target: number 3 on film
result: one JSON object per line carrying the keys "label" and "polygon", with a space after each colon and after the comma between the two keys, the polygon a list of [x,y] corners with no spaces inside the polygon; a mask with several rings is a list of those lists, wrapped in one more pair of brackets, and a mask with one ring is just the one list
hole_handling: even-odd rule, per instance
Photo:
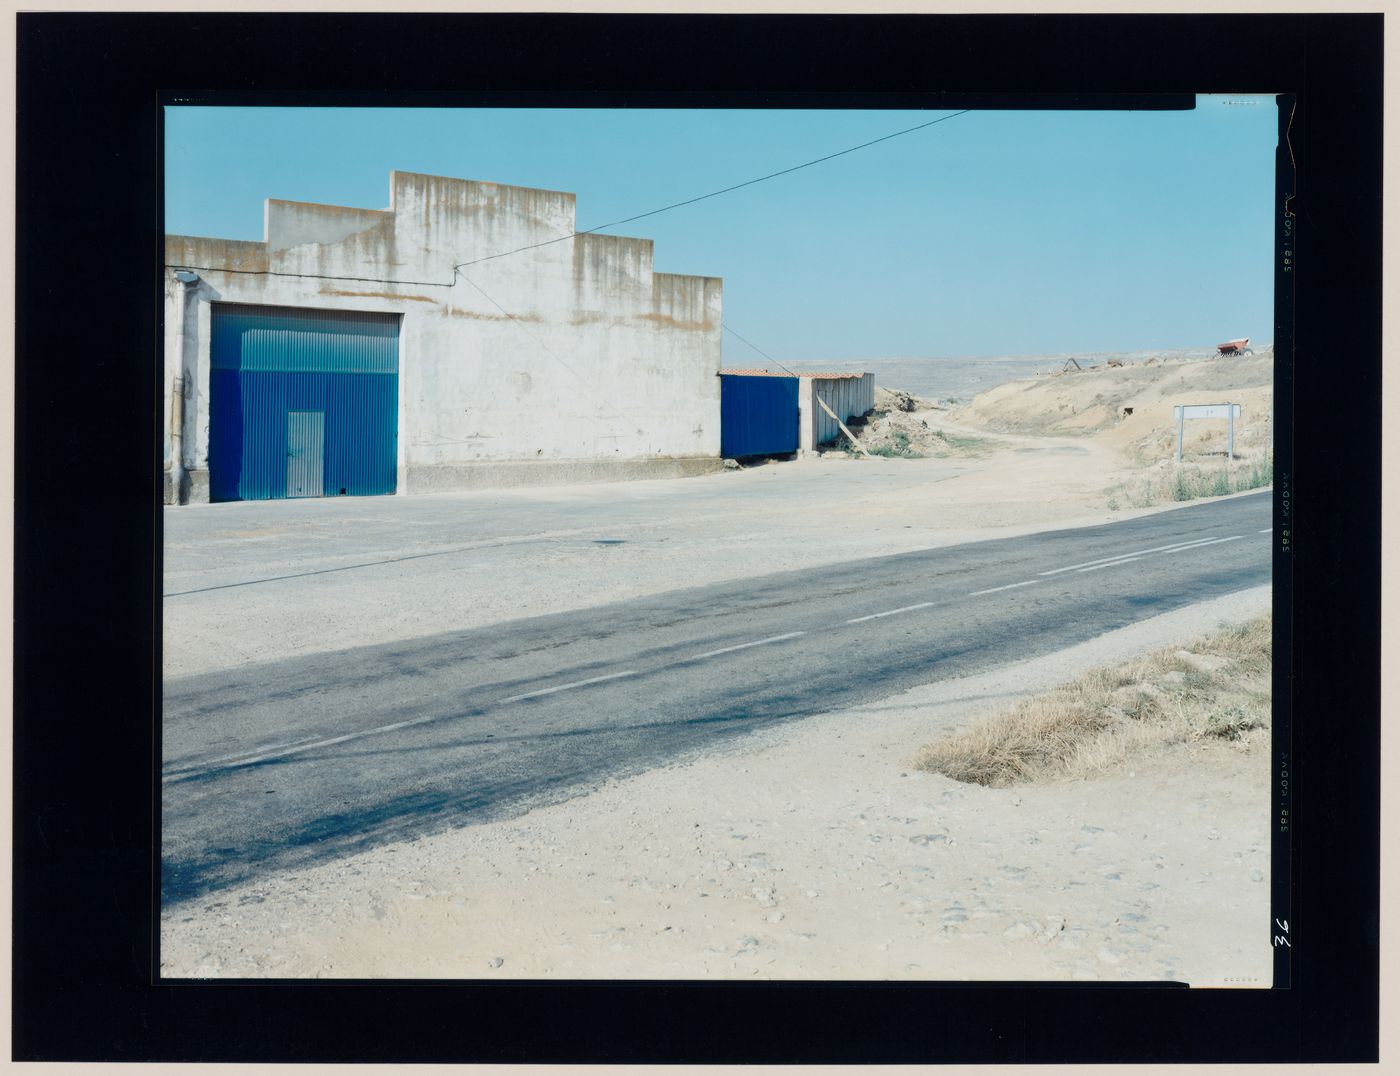
{"label": "number 3 on film", "polygon": [[1283,920],[1275,918],[1275,925],[1282,933],[1275,934],[1273,938],[1273,944],[1275,948],[1282,946],[1291,947],[1291,943],[1289,939],[1289,925],[1287,920]]}

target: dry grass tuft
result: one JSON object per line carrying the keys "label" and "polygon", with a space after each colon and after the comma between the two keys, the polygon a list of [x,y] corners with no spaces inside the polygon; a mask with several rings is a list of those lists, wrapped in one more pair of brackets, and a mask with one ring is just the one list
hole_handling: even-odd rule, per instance
{"label": "dry grass tuft", "polygon": [[1023,701],[1011,709],[985,718],[920,750],[913,763],[918,768],[965,782],[997,787],[1028,782],[1092,777],[1109,771],[1129,757],[1179,742],[1213,740],[1250,744],[1252,731],[1268,728],[1271,710],[1271,616],[1266,615],[1198,640],[1185,650],[1160,650],[1116,667],[1096,669],[1047,693]]}
{"label": "dry grass tuft", "polygon": [[1189,464],[1170,464],[1150,469],[1139,479],[1120,483],[1107,490],[1107,506],[1112,512],[1122,508],[1141,508],[1174,501],[1178,502],[1227,495],[1271,486],[1273,482],[1273,462],[1271,456],[1257,461],[1220,462],[1211,467]]}

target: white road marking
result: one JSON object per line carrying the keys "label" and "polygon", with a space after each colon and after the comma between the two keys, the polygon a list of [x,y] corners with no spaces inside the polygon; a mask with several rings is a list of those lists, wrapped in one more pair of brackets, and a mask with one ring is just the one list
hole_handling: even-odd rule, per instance
{"label": "white road marking", "polygon": [[1214,545],[1242,539],[1244,535],[1236,535],[1232,536],[1215,539],[1208,543],[1203,543],[1207,545]]}
{"label": "white road marking", "polygon": [[888,616],[931,606],[936,603],[930,601],[916,604],[856,618],[848,619],[845,623],[850,624],[859,623]]}
{"label": "white road marking", "polygon": [[[260,749],[252,754],[226,756],[162,775],[162,784],[179,781],[214,770],[240,767],[398,730],[441,719],[444,715],[432,714],[417,718],[309,742],[300,741],[270,749]],[[499,699],[492,705],[501,705],[549,695],[571,689],[639,674],[635,669],[563,684]],[[800,636],[807,633],[799,631],[711,651],[683,660],[692,661]]]}
{"label": "white road marking", "polygon": [[205,760],[196,766],[190,767],[172,772],[183,773],[187,770],[201,770],[220,763],[233,761],[252,755],[277,751],[305,744],[315,739],[314,735],[293,741],[247,749],[227,755]]}
{"label": "white road marking", "polygon": [[1029,585],[1038,582],[1038,580],[1028,580],[1006,585],[973,592],[967,596],[977,596]]}
{"label": "white road marking", "polygon": [[1109,557],[1105,557],[1045,571],[1037,574],[1043,577],[1073,570],[1082,569],[1092,565],[1106,564],[1115,561],[1141,557],[1145,555],[1179,550],[1209,543],[1217,540],[1213,538],[1205,538],[1142,550],[1129,552]]}
{"label": "white road marking", "polygon": [[1110,567],[1114,567],[1123,564],[1135,562],[1141,559],[1140,557],[1129,557],[1123,559],[1092,565],[1078,570],[1077,574]]}
{"label": "white road marking", "polygon": [[441,715],[434,714],[419,718],[346,734],[313,742],[275,749],[231,762],[211,763],[169,774],[162,778],[162,783],[169,783],[216,769],[240,767],[357,739],[380,734],[441,719]]}
{"label": "white road marking", "polygon": [[[402,729],[441,719],[442,715],[432,714],[417,718],[310,742],[303,740],[269,749],[255,749],[253,754],[229,755],[164,775],[161,782],[170,783],[216,769],[239,767]],[[1150,555],[1187,551],[1241,539],[1243,534],[1225,537],[1214,537],[1148,549],[1049,570],[1038,574],[1043,577],[1073,570],[1084,572],[1131,563]],[[496,700],[495,705],[516,702],[639,674],[635,669],[553,686]],[[701,653],[681,660],[682,664],[803,636],[806,631],[796,631]],[[929,601],[850,619],[845,623],[854,624],[932,606],[935,602]],[[1040,580],[1032,579],[970,593],[969,598],[1034,584]],[[1271,526],[1257,533],[1271,533]]]}
{"label": "white road marking", "polygon": [[[1158,551],[1153,555],[1169,555],[1176,552],[1191,551],[1218,544],[1240,539],[1242,535],[1230,536],[1232,537],[1214,538],[1209,540],[1197,542],[1190,545]],[[1124,558],[1108,562],[1096,564],[1078,569],[1079,573],[1110,567],[1133,562],[1143,558],[1139,556],[1130,556]]]}
{"label": "white road marking", "polygon": [[806,631],[798,631],[723,648],[707,652],[681,660],[687,662],[716,656],[752,647],[785,640],[805,635]]}
{"label": "white road marking", "polygon": [[547,695],[570,689],[638,674],[634,669],[555,686],[548,688],[512,696],[498,700],[499,704],[509,703]]}
{"label": "white road marking", "polygon": [[[382,734],[442,719],[445,715],[431,714],[422,717],[362,730],[311,742],[303,742],[262,751],[246,757],[228,756],[167,774],[162,777],[162,783],[170,783],[217,769],[240,767],[334,745],[358,739]],[[498,705],[550,694],[573,688],[633,675],[635,671],[629,670],[613,674],[565,684],[497,700]]]}

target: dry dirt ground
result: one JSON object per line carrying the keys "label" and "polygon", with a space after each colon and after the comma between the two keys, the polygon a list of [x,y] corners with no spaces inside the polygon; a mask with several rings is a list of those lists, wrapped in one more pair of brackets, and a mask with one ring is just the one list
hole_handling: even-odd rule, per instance
{"label": "dry dirt ground", "polygon": [[[1273,352],[1268,348],[1247,357],[1209,360],[1153,359],[1064,371],[998,385],[961,406],[951,407],[896,391],[877,389],[875,414],[852,430],[867,450],[938,457],[985,457],[1008,447],[1047,447],[1059,439],[1116,451],[1115,479],[1130,477],[1131,468],[1168,463],[1175,455],[1176,428],[1173,409],[1178,404],[1236,403],[1243,409],[1235,430],[1234,453],[1242,461],[1266,458],[1271,446]],[[1187,422],[1183,440],[1184,464],[1222,461],[1227,449],[1227,427],[1224,420]],[[838,444],[835,455],[850,456]]]}
{"label": "dry dirt ground", "polygon": [[[996,706],[1048,689],[1094,666],[1193,638],[1224,620],[1240,621],[1269,607],[1267,589],[1172,613],[1052,656],[964,680],[944,681],[867,707],[792,723],[519,818],[395,845],[168,909],[162,919],[162,969],[167,976],[895,979],[1178,979],[1202,986],[1268,984],[1268,752],[1228,743],[1180,745],[1100,779],[1002,789],[965,785],[911,767],[918,747]],[[615,546],[542,542],[511,553],[510,588],[490,588],[443,557],[410,562],[391,602],[369,616],[353,572],[317,576],[316,634],[305,631],[296,608],[255,605],[256,587],[221,590],[203,606],[167,604],[166,671],[195,672],[313,636],[330,648],[624,599],[677,586],[677,557],[690,584],[1119,517],[1107,498],[1171,451],[1173,403],[1240,402],[1245,410],[1236,448],[1259,456],[1268,444],[1269,362],[1261,356],[1227,362],[1139,364],[1002,385],[962,408],[898,413],[941,433],[926,459],[858,459],[837,454],[687,481],[754,489],[741,529],[706,501],[691,510],[681,481]],[[303,506],[310,530],[334,529],[343,506]],[[762,493],[811,480],[811,498],[765,498]],[[245,620],[262,641],[239,650],[228,642]],[[581,487],[567,493],[581,504],[618,493]],[[1196,439],[1186,451],[1211,464],[1214,442]],[[524,490],[501,495],[525,504],[560,492]]]}
{"label": "dry dirt ground", "polygon": [[1171,613],[1033,662],[921,688],[868,706],[792,723],[518,818],[400,844],[224,892],[167,914],[162,931],[162,972],[173,977],[320,977],[1175,980],[1200,985],[1268,986],[1271,978],[1267,752],[1219,741],[1181,745],[1100,779],[992,790],[921,772],[910,765],[919,745],[978,716],[1098,665],[1187,641],[1223,622],[1238,622],[1268,607],[1267,587]]}

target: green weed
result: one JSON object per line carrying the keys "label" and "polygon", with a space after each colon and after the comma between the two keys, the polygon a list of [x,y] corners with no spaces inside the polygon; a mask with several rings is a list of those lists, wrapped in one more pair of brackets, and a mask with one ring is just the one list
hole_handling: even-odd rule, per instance
{"label": "green weed", "polygon": [[1232,494],[1270,486],[1273,481],[1273,464],[1271,458],[1247,464],[1223,464],[1217,467],[1209,468],[1194,464],[1173,466],[1151,474],[1140,482],[1122,483],[1105,491],[1109,510],[1113,511],[1124,505],[1133,508],[1143,508],[1166,502],[1180,502]]}

